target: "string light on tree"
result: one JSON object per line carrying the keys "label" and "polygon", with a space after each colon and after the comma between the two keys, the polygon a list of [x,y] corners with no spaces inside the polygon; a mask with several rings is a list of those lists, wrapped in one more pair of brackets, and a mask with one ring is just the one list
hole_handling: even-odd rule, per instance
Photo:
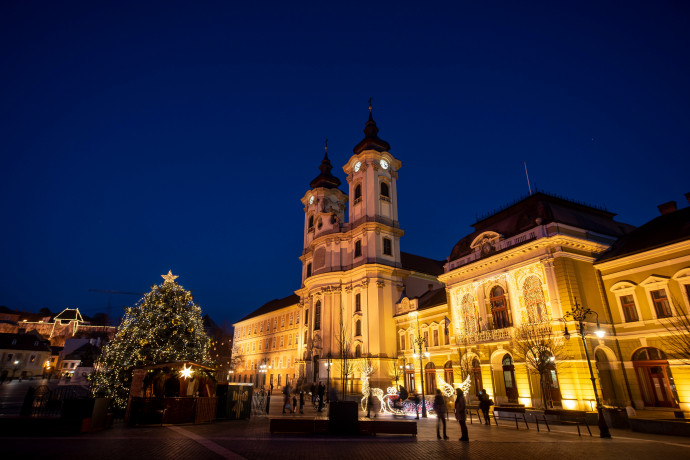
{"label": "string light on tree", "polygon": [[164,283],[152,286],[151,290],[133,307],[127,308],[114,340],[107,344],[97,362],[92,382],[93,395],[112,398],[117,407],[122,408],[126,406],[133,368],[177,361],[194,362],[206,365],[210,364],[209,351],[210,340],[204,331],[201,309],[194,301],[191,294],[175,281],[179,277],[170,271],[162,276]]}

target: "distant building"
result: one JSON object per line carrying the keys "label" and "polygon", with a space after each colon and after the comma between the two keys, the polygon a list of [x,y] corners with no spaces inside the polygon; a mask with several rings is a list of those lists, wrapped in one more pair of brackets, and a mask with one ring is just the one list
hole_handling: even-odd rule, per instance
{"label": "distant building", "polygon": [[43,376],[45,369],[48,365],[51,352],[49,342],[37,335],[30,333],[26,334],[6,333],[0,333],[0,380],[4,381],[9,378],[34,378]]}

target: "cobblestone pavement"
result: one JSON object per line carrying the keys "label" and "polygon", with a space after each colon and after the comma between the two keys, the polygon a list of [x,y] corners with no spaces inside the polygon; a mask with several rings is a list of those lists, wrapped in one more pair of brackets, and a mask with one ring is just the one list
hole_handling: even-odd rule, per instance
{"label": "cobblestone pavement", "polygon": [[[353,460],[358,458],[397,459],[407,457],[424,459],[455,458],[489,458],[530,459],[549,458],[594,460],[614,457],[628,459],[643,458],[690,459],[690,438],[640,434],[625,430],[612,430],[613,439],[602,439],[597,436],[597,427],[592,428],[594,436],[577,437],[577,430],[570,426],[555,426],[550,433],[524,429],[516,430],[514,423],[506,422],[497,427],[476,424],[469,425],[470,443],[459,443],[459,425],[452,419],[448,421],[448,441],[436,440],[436,418],[418,420],[418,436],[376,436],[346,437],[269,435],[267,416],[257,416],[248,421],[225,421],[202,425],[164,426],[130,428],[121,423],[106,431],[62,438],[37,436],[21,438],[0,437],[3,453],[6,457],[66,459],[80,458],[101,460],[150,458],[203,459],[263,459],[275,458],[298,459],[324,458]],[[318,414],[309,407],[303,417],[313,417]],[[271,413],[280,416],[279,406],[271,405]]]}

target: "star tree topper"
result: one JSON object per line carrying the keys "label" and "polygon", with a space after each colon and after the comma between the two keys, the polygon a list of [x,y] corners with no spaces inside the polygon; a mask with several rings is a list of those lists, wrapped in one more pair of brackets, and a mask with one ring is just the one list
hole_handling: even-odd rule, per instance
{"label": "star tree topper", "polygon": [[173,283],[176,281],[174,280],[180,276],[174,275],[172,273],[170,269],[167,275],[161,275],[161,277],[165,280],[164,283],[164,284]]}

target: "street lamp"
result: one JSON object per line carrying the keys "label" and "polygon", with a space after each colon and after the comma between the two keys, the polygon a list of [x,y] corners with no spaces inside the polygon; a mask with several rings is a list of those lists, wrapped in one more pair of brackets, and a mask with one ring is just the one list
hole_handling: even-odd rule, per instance
{"label": "street lamp", "polygon": [[566,320],[568,317],[577,323],[578,331],[582,339],[583,344],[588,364],[598,412],[598,425],[600,432],[600,437],[605,438],[612,438],[603,415],[603,407],[600,401],[598,394],[586,340],[586,333],[585,322],[587,317],[594,317],[596,322],[597,328],[594,334],[601,339],[605,334],[600,325],[597,312],[579,305],[575,298],[575,306],[570,312],[566,312],[563,319],[564,323],[564,335],[566,339],[570,339],[570,333],[568,332]]}
{"label": "street lamp", "polygon": [[[413,355],[414,360],[419,356],[420,368],[420,372],[422,392],[422,417],[427,418],[426,404],[425,395],[424,376],[423,357],[429,358],[430,354],[428,351],[424,352],[423,347],[425,345],[425,341],[421,334],[418,316],[418,312],[409,312],[408,317],[416,319],[417,329],[417,336],[413,342],[415,345],[415,352]],[[419,353],[416,353],[418,347]]]}
{"label": "street lamp", "polygon": [[326,397],[326,401],[330,403],[330,370],[333,363],[332,362],[332,356],[330,352],[327,355],[327,362],[324,363],[325,366],[327,371],[327,382]]}

